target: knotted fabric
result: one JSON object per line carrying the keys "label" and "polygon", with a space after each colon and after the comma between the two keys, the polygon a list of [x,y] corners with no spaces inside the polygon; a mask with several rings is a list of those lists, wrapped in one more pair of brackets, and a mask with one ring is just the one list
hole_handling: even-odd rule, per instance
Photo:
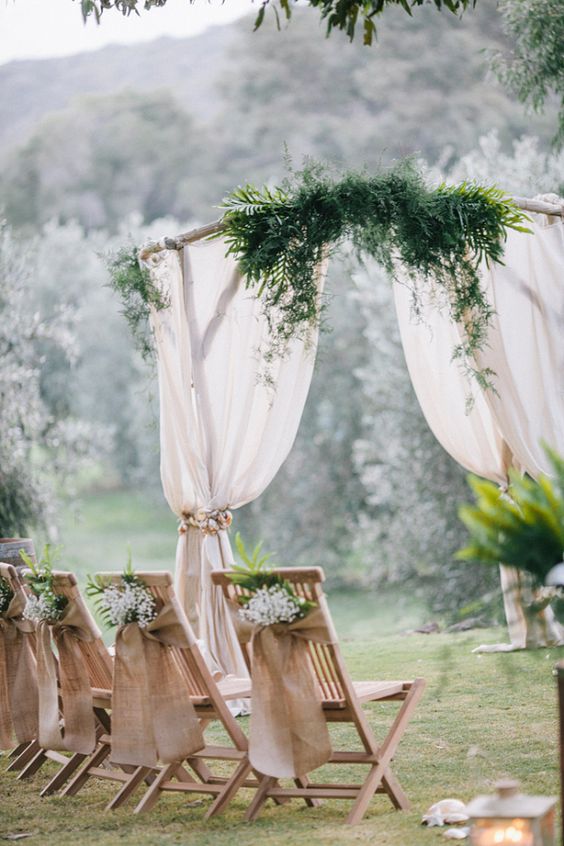
{"label": "knotted fabric", "polygon": [[[60,619],[54,623],[40,622],[37,627],[37,662],[39,693],[39,744],[46,749],[61,749],[83,754],[90,754],[96,746],[94,714],[90,679],[78,641],[90,642],[95,639],[88,621],[77,603],[70,599]],[[59,714],[59,693],[61,698],[64,723],[64,734],[61,730]],[[52,650],[51,636],[54,640],[58,653],[58,665]]]}
{"label": "knotted fabric", "polygon": [[275,777],[299,777],[326,763],[330,759],[332,751],[329,733],[323,710],[320,689],[312,669],[307,642],[331,643],[332,639],[321,610],[316,607],[304,617],[291,623],[282,623],[262,627],[243,621],[235,610],[240,607],[232,604],[233,618],[240,642],[251,644],[252,711],[250,719],[249,760],[253,767],[262,774]]}
{"label": "knotted fabric", "polygon": [[[268,487],[292,447],[307,396],[314,366],[317,333],[312,331],[309,345],[300,339],[291,339],[286,355],[267,360],[272,337],[261,299],[250,291],[224,238],[189,243],[181,251],[167,250],[151,257],[147,264],[151,278],[169,304],[166,309],[152,309],[151,322],[156,347],[160,402],[161,475],[165,497],[176,516],[187,523],[178,538],[176,565],[176,592],[197,637],[205,642],[213,666],[243,679],[248,672],[232,624],[220,596],[212,589],[210,572],[231,566],[233,558],[226,529],[232,511],[256,499]],[[317,285],[322,290],[326,266],[325,261],[318,271]],[[239,710],[244,706],[230,701],[230,707]]]}
{"label": "knotted fabric", "polygon": [[116,639],[112,701],[112,760],[120,764],[153,767],[159,762],[170,763],[182,760],[203,748],[205,743],[196,713],[190,698],[186,680],[183,676],[176,656],[170,647],[187,648],[193,644],[179,622],[177,610],[170,601],[162,608],[153,621],[142,629],[136,622],[119,627]]}
{"label": "knotted fabric", "polygon": [[12,599],[5,614],[0,617],[0,749],[8,749],[12,747],[14,734],[18,743],[25,743],[37,737],[38,729],[38,704],[36,660],[30,635],[34,630],[34,624],[22,618],[26,598],[18,591]]}

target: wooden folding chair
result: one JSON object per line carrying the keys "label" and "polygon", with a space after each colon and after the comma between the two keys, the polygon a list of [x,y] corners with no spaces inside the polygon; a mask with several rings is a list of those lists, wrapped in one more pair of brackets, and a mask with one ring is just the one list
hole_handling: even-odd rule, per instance
{"label": "wooden folding chair", "polygon": [[[167,791],[205,793],[217,796],[222,790],[228,778],[212,774],[204,759],[238,761],[246,755],[247,740],[227,706],[227,700],[246,698],[250,695],[250,683],[248,679],[228,678],[216,684],[196,644],[185,649],[176,646],[170,647],[186,684],[186,692],[195,708],[203,729],[211,720],[219,720],[223,725],[232,743],[231,747],[209,745],[189,759],[155,769],[148,767],[122,767],[130,773],[121,772],[118,777],[123,783],[121,789],[108,805],[107,809],[115,809],[131,795],[143,781],[151,781],[150,786],[135,808],[135,813],[148,810],[157,802],[162,793]],[[74,795],[92,778],[115,778],[115,770],[102,769],[101,765],[111,753],[110,745],[98,748],[63,791],[63,795]],[[171,575],[167,572],[141,572],[137,574],[160,604],[164,604],[175,598]],[[193,640],[187,619],[178,605],[178,620],[187,633],[189,642]],[[99,575],[110,584],[121,585],[121,577],[119,573],[112,572]]]}
{"label": "wooden folding chair", "polygon": [[[352,681],[342,656],[322,585],[325,576],[320,568],[283,568],[273,571],[289,581],[297,594],[317,604],[323,613],[325,624],[331,635],[332,643],[322,644],[308,641],[309,659],[320,689],[324,714],[327,722],[353,723],[365,751],[333,751],[329,764],[368,764],[370,768],[365,780],[359,784],[336,783],[310,783],[305,787],[278,787],[274,778],[264,776],[246,815],[247,820],[255,820],[267,798],[309,797],[353,800],[353,806],[347,818],[347,824],[356,824],[362,819],[374,794],[386,793],[396,809],[409,809],[409,801],[391,770],[390,766],[398,745],[425,687],[423,678],[412,681]],[[402,703],[386,737],[381,743],[377,741],[362,707],[364,703],[397,701]],[[236,602],[239,595],[249,595],[248,591],[234,585],[230,579],[230,571],[212,572],[213,583],[221,587],[227,600]],[[225,803],[249,773],[250,765],[248,760],[238,767],[223,795]],[[247,659],[252,670],[252,658],[247,650]]]}
{"label": "wooden folding chair", "polygon": [[[36,755],[40,748],[37,740],[33,740],[28,743],[24,743],[20,744],[9,753],[8,757],[10,762],[7,768],[8,771],[22,771],[25,767]],[[20,594],[25,601],[26,595],[23,582],[18,572],[14,566],[8,563],[0,562],[0,576],[7,580],[14,594]],[[34,653],[35,651],[35,635],[33,632],[26,635],[30,639]]]}
{"label": "wooden folding chair", "polygon": [[[134,809],[134,814],[150,810],[164,792],[175,792],[209,794],[217,798],[205,815],[207,819],[223,807],[222,798],[227,786],[231,784],[231,777],[213,773],[207,763],[214,760],[239,764],[247,759],[248,741],[228,707],[228,701],[250,697],[250,680],[228,677],[218,682],[214,680],[198,646],[194,641],[189,622],[175,596],[171,574],[167,572],[138,572],[138,576],[147,586],[160,605],[172,601],[176,608],[178,621],[186,633],[188,642],[194,644],[188,648],[170,647],[185,680],[187,693],[195,709],[203,732],[211,721],[220,721],[229,737],[232,746],[208,745],[187,759],[157,768],[137,767],[124,782],[123,786],[106,808],[115,810],[135,791],[142,781],[152,779],[150,786]],[[64,794],[76,793],[90,777],[109,777],[98,768],[100,762],[95,754],[63,791]],[[249,778],[251,768],[238,785],[257,789],[259,783],[256,776]],[[101,578],[118,586],[121,582],[121,575],[114,573],[100,573]],[[306,797],[305,802],[310,805],[318,804],[314,798]],[[308,780],[300,780],[300,786],[306,786]],[[231,787],[229,798],[235,793]],[[278,803],[286,801],[283,797]]]}
{"label": "wooden folding chair", "polygon": [[[55,592],[80,606],[82,616],[90,631],[92,638],[91,642],[76,639],[92,686],[93,708],[96,719],[97,752],[102,748],[109,748],[110,719],[107,710],[110,705],[110,697],[112,678],[112,659],[102,639],[101,634],[78,588],[76,577],[70,572],[55,571],[53,585]],[[20,777],[24,778],[32,775],[48,760],[53,760],[62,766],[41,791],[41,796],[51,794],[61,788],[89,756],[81,753],[66,754],[58,751],[41,749],[38,744],[38,750],[21,772]],[[64,712],[62,716],[64,722]]]}

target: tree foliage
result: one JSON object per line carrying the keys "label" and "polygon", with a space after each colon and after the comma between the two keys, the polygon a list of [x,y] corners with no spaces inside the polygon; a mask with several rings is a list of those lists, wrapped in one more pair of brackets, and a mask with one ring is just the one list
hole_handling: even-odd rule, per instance
{"label": "tree foliage", "polygon": [[[413,8],[424,5],[428,0],[308,0],[310,7],[320,10],[321,19],[327,23],[327,36],[334,29],[344,31],[352,42],[358,24],[362,25],[364,45],[371,45],[377,32],[375,20],[388,7],[399,7],[411,16]],[[104,11],[113,8],[127,16],[133,12],[139,14],[141,9],[148,10],[154,7],[163,7],[168,0],[80,0],[83,17],[87,19],[91,14],[99,22]],[[255,30],[259,28],[263,22],[267,7],[272,7],[279,27],[281,13],[288,21],[292,16],[292,10],[296,0],[262,0],[255,22]],[[446,9],[456,14],[460,14],[469,7],[476,5],[476,0],[431,0],[438,10]]]}
{"label": "tree foliage", "polygon": [[508,492],[502,492],[494,483],[472,476],[468,480],[476,499],[475,505],[461,506],[459,514],[470,534],[469,543],[456,554],[459,559],[497,565],[501,562],[530,573],[538,584],[542,585],[549,570],[561,561],[564,548],[564,459],[553,450],[545,447],[552,468],[554,480],[542,473],[536,481],[515,471],[510,471],[510,486]]}
{"label": "tree foliage", "polygon": [[0,537],[24,535],[33,527],[45,526],[53,517],[56,500],[56,482],[62,480],[95,454],[100,454],[103,439],[95,428],[83,420],[67,416],[64,410],[51,403],[43,377],[54,360],[73,361],[75,350],[76,311],[60,302],[50,317],[37,312],[32,282],[35,278],[37,242],[26,249],[15,237],[7,225],[3,223],[0,227]]}
{"label": "tree foliage", "polygon": [[522,102],[530,104],[537,112],[542,110],[547,100],[554,94],[559,101],[558,129],[554,139],[556,146],[564,145],[564,4],[561,0],[500,0],[500,11],[503,17],[505,31],[513,43],[511,51],[496,54],[493,64],[500,77],[517,95]]}

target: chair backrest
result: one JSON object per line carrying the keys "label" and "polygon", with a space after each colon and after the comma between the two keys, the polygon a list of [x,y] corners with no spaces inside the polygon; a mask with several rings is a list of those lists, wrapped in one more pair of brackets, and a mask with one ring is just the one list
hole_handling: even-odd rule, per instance
{"label": "chair backrest", "polygon": [[[172,575],[167,571],[137,571],[136,576],[143,581],[159,604],[171,603],[175,609],[178,621],[186,633],[188,642],[195,645],[189,648],[171,647],[174,656],[181,671],[187,686],[187,691],[191,698],[196,701],[210,698],[210,690],[215,693],[216,685],[195,641],[195,637],[185,613],[178,602],[174,589]],[[118,586],[122,584],[120,573],[112,572],[103,572],[96,575],[109,583]]]}
{"label": "chair backrest", "polygon": [[65,597],[79,606],[84,620],[92,636],[92,641],[76,640],[84,659],[92,688],[111,689],[112,681],[113,662],[110,654],[102,639],[101,633],[90,611],[83,598],[78,586],[76,578],[73,573],[64,571],[53,571],[53,586],[56,593]]}
{"label": "chair backrest", "polygon": [[[332,642],[324,645],[309,640],[309,654],[313,670],[318,682],[323,700],[327,702],[351,702],[354,698],[352,683],[341,654],[337,635],[322,586],[325,577],[322,568],[299,568],[279,568],[271,572],[281,576],[290,583],[296,594],[316,603],[321,611]],[[250,595],[250,591],[233,584],[230,578],[232,571],[225,570],[212,572],[212,583],[221,587],[227,600],[236,601],[238,596]]]}

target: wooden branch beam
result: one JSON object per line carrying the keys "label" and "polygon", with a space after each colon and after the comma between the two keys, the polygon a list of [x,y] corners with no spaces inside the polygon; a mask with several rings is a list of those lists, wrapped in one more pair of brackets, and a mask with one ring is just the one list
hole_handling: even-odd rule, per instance
{"label": "wooden branch beam", "polygon": [[139,255],[140,260],[145,260],[152,254],[165,250],[179,250],[188,244],[192,243],[205,238],[222,231],[224,227],[221,218],[201,227],[196,228],[172,238],[165,237],[156,241],[150,241],[140,250]]}
{"label": "wooden branch beam", "polygon": [[[171,238],[166,236],[156,241],[150,241],[139,251],[139,260],[146,260],[153,254],[165,250],[179,250],[187,245],[198,241],[222,231],[224,227],[223,220],[219,219],[200,227],[196,228]],[[563,217],[564,213],[564,206],[533,199],[518,197],[514,197],[514,204],[525,211]]]}
{"label": "wooden branch beam", "polygon": [[564,205],[559,205],[538,200],[519,197],[514,197],[513,199],[516,205],[525,211],[563,217],[564,215]]}

